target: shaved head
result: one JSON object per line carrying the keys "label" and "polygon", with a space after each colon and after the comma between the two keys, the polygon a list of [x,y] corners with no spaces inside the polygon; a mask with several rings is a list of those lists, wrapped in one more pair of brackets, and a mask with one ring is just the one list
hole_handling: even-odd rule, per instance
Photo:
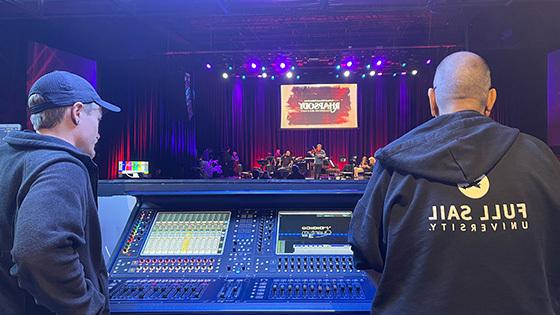
{"label": "shaved head", "polygon": [[465,107],[479,110],[483,110],[487,107],[489,100],[489,94],[491,87],[491,79],[490,70],[485,60],[476,54],[469,52],[464,51],[450,54],[438,65],[433,83],[435,95],[434,100],[441,113],[452,112],[465,108]]}

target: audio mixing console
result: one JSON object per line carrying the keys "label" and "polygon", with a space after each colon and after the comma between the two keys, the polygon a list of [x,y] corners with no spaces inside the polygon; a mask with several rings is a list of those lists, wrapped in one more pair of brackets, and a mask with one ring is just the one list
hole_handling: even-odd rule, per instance
{"label": "audio mixing console", "polygon": [[112,311],[118,313],[206,312],[211,313],[302,313],[335,312],[353,314],[369,312],[375,290],[363,272],[354,269],[350,247],[347,243],[351,209],[284,209],[270,208],[198,209],[161,207],[139,203],[134,210],[110,262],[110,294]]}

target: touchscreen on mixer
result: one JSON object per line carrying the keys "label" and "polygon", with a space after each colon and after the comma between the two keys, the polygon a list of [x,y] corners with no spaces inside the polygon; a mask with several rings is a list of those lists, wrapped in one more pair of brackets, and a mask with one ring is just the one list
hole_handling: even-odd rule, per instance
{"label": "touchscreen on mixer", "polygon": [[278,232],[276,242],[276,253],[281,254],[304,255],[310,254],[327,255],[349,255],[353,253],[348,242],[348,233],[351,216],[351,211],[280,211],[278,214]]}
{"label": "touchscreen on mixer", "polygon": [[198,211],[194,212],[158,212],[151,228],[146,242],[141,254],[142,256],[155,255],[221,255],[223,251],[231,214],[231,212],[223,211]]}

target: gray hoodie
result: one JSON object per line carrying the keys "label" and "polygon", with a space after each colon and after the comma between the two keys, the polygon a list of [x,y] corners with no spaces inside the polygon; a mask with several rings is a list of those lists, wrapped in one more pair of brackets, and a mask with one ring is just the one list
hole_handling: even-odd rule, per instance
{"label": "gray hoodie", "polygon": [[542,141],[513,129],[499,124],[475,111],[464,111],[437,117],[421,125],[376,153],[377,163],[365,193],[357,205],[352,218],[350,242],[353,247],[356,267],[378,275],[377,290],[373,305],[373,314],[560,314],[560,163],[550,150]]}
{"label": "gray hoodie", "polygon": [[53,312],[60,314],[91,314],[108,313],[107,274],[101,251],[101,237],[96,204],[97,167],[91,158],[72,145],[58,138],[27,132],[10,132],[0,143],[0,176],[2,180],[0,187],[0,302],[3,314],[46,314]]}

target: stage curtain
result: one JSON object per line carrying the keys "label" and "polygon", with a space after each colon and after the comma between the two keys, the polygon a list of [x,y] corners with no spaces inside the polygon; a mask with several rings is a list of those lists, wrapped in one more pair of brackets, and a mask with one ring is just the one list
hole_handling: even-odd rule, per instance
{"label": "stage curtain", "polygon": [[117,178],[118,160],[149,161],[151,176],[159,178],[183,178],[192,176],[192,167],[195,162],[196,154],[195,119],[189,120],[185,101],[184,72],[179,72],[169,68],[144,65],[140,62],[130,62],[123,64],[116,62],[100,63],[99,80],[99,90],[103,98],[121,107],[122,113],[105,113],[100,128],[101,139],[98,144],[96,161],[100,167],[101,178]]}

